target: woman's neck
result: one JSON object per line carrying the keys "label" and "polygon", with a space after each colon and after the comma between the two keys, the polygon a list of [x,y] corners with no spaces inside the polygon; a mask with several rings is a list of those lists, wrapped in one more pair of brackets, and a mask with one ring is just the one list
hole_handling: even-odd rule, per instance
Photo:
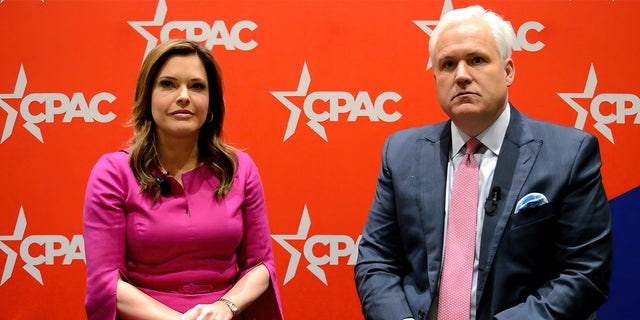
{"label": "woman's neck", "polygon": [[164,171],[177,178],[184,172],[190,171],[199,166],[199,153],[197,140],[176,140],[168,141],[164,139],[159,141],[158,142],[158,160],[160,165]]}

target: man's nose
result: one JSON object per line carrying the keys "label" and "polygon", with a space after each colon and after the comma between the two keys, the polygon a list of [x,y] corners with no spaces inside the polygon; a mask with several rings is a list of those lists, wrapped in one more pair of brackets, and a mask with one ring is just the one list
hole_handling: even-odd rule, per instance
{"label": "man's nose", "polygon": [[471,78],[469,71],[469,67],[466,63],[461,61],[456,67],[455,74],[455,78],[457,82],[468,82],[472,79]]}

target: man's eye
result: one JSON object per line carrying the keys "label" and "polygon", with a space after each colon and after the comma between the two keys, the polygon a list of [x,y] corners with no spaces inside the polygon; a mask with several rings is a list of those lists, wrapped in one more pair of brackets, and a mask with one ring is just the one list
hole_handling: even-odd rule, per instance
{"label": "man's eye", "polygon": [[442,64],[442,68],[445,69],[449,69],[453,68],[455,64],[454,63],[453,61],[446,61]]}
{"label": "man's eye", "polygon": [[484,62],[485,61],[484,58],[480,57],[474,57],[472,60],[473,63],[475,64],[479,64]]}

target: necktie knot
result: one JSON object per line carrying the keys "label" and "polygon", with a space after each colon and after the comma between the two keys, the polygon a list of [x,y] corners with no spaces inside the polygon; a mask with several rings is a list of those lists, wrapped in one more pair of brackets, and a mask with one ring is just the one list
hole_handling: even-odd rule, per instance
{"label": "necktie knot", "polygon": [[481,144],[481,143],[478,139],[474,138],[470,138],[466,143],[466,151],[465,155],[473,155],[479,148]]}

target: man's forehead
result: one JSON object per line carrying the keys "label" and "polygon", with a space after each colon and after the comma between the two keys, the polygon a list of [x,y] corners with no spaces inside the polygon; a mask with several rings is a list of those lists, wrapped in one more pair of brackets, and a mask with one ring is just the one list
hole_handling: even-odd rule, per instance
{"label": "man's forehead", "polygon": [[479,56],[489,56],[493,53],[498,54],[497,48],[494,45],[472,41],[468,42],[453,42],[443,46],[436,46],[434,58],[438,59],[442,59],[457,58],[462,59],[474,57]]}
{"label": "man's forehead", "polygon": [[434,49],[436,56],[453,56],[481,54],[488,54],[492,51],[497,51],[497,45],[489,27],[485,23],[478,24],[470,21],[465,24],[461,23],[452,24],[443,29],[435,44]]}

